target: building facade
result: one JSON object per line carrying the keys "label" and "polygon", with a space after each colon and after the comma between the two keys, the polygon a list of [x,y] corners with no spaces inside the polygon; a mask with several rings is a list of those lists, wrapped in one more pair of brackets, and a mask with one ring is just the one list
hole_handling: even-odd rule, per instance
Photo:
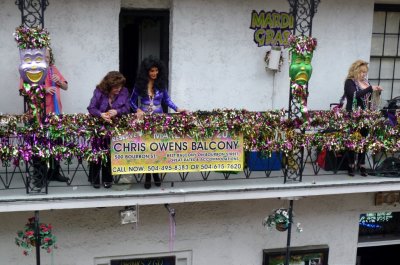
{"label": "building facade", "polygon": [[[175,256],[177,265],[203,265],[208,264],[263,265],[263,251],[286,247],[287,233],[267,230],[262,224],[263,219],[274,209],[288,206],[290,199],[294,200],[295,223],[300,222],[304,231],[300,233],[292,231],[291,247],[329,248],[328,265],[356,265],[359,248],[386,245],[400,245],[396,236],[384,239],[361,241],[359,235],[359,222],[361,214],[381,212],[399,212],[397,203],[379,204],[375,202],[378,192],[399,192],[400,184],[396,179],[350,179],[346,176],[331,177],[336,179],[305,178],[302,184],[276,184],[274,178],[265,184],[260,171],[256,180],[194,183],[164,183],[161,188],[146,191],[137,184],[129,193],[116,191],[92,193],[88,196],[82,187],[68,187],[68,191],[55,189],[52,194],[39,196],[25,195],[7,197],[10,190],[0,190],[0,264],[34,264],[34,254],[25,258],[13,243],[15,236],[35,210],[39,210],[41,221],[53,224],[59,247],[52,256],[42,252],[41,264],[78,265],[88,264],[105,265],[123,259],[137,259]],[[61,95],[65,113],[85,113],[95,86],[108,71],[119,70],[127,76],[129,86],[133,82],[138,63],[147,55],[154,54],[168,62],[170,94],[176,104],[192,111],[230,108],[263,111],[288,107],[289,87],[288,69],[289,59],[287,50],[283,51],[283,64],[280,72],[266,69],[264,59],[268,46],[259,46],[254,40],[254,29],[250,28],[252,11],[289,12],[289,1],[192,0],[111,0],[69,1],[50,0],[45,12],[45,27],[49,30],[57,66],[69,82],[69,89]],[[343,84],[350,64],[357,59],[369,60],[378,49],[373,34],[383,22],[377,22],[376,4],[387,5],[389,11],[400,4],[399,0],[324,0],[318,5],[312,28],[312,36],[318,39],[318,46],[312,62],[314,70],[310,81],[309,109],[329,109],[330,103],[337,102],[343,91]],[[13,1],[0,0],[0,52],[2,59],[0,77],[3,82],[0,113],[23,113],[23,100],[18,94],[18,52],[12,34],[21,21],[20,11]],[[128,205],[138,205],[140,210],[138,226],[120,225],[119,211]],[[176,210],[176,237],[170,235],[171,223],[165,206],[166,202]],[[390,92],[383,92],[382,99],[390,99],[399,95],[400,84],[393,80]],[[392,68],[395,77],[399,77],[397,68],[384,65],[378,68],[389,73]],[[390,13],[394,22],[400,17]],[[375,66],[370,68],[382,78]],[[397,49],[393,60],[399,56]]]}

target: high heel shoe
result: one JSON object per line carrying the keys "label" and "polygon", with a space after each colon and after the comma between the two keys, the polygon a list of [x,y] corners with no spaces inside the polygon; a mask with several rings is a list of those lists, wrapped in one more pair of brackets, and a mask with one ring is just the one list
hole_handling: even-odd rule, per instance
{"label": "high heel shoe", "polygon": [[161,185],[161,180],[158,173],[154,173],[153,175],[154,183],[155,181],[155,186],[160,187]]}
{"label": "high heel shoe", "polygon": [[351,177],[355,176],[355,167],[350,165],[349,164],[348,171],[348,175]]}
{"label": "high heel shoe", "polygon": [[365,167],[361,167],[359,168],[361,176],[366,177],[368,176],[368,174]]}
{"label": "high heel shoe", "polygon": [[151,174],[147,173],[146,172],[145,179],[144,188],[146,189],[150,189],[151,187]]}

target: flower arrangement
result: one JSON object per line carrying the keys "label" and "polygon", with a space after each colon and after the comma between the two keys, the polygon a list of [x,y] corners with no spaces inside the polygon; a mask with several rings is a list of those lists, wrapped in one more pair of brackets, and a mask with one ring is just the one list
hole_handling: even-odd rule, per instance
{"label": "flower arrangement", "polygon": [[317,45],[317,41],[316,38],[309,37],[305,36],[300,36],[290,35],[288,39],[289,45],[289,50],[298,54],[306,55],[308,54],[312,54],[314,50],[315,50]]}
{"label": "flower arrangement", "polygon": [[33,27],[31,28],[27,27],[21,25],[21,26],[17,27],[13,35],[19,49],[39,49],[47,47],[51,46],[50,45],[50,41],[49,32],[45,29],[41,29],[37,27]]}
{"label": "flower arrangement", "polygon": [[[271,214],[263,220],[263,226],[265,226],[270,229],[274,228],[282,232],[287,230],[289,226],[290,221],[288,209],[283,208],[279,208],[279,209],[274,210],[272,214]],[[301,224],[297,222],[297,232],[302,232]]]}
{"label": "flower arrangement", "polygon": [[[16,245],[24,249],[23,254],[28,256],[32,251],[32,250],[37,244],[35,236],[35,217],[29,218],[27,223],[22,231],[18,231],[15,240]],[[57,248],[56,241],[56,237],[52,233],[52,228],[51,224],[47,224],[39,223],[39,233],[40,247],[46,250],[50,254],[52,250]]]}

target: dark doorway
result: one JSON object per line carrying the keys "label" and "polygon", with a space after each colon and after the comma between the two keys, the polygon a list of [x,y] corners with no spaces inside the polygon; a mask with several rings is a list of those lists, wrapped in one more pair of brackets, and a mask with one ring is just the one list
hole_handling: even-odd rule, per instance
{"label": "dark doorway", "polygon": [[386,245],[384,246],[362,247],[357,249],[357,265],[370,265],[399,264],[395,261],[398,260],[398,254],[400,251],[400,245]]}
{"label": "dark doorway", "polygon": [[169,49],[169,25],[170,17],[169,10],[136,10],[126,9],[122,8],[120,14],[119,20],[120,36],[120,51],[119,55],[120,61],[120,72],[127,78],[127,88],[132,91],[138,69],[142,60],[147,56],[151,55],[162,60],[165,64],[168,71]]}

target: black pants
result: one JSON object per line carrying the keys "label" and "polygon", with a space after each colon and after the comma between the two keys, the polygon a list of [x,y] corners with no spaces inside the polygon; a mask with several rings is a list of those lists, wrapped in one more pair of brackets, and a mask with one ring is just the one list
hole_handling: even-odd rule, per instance
{"label": "black pants", "polygon": [[[109,182],[107,183],[112,183],[113,181],[113,177],[111,173],[111,158],[109,154],[107,157],[107,162],[104,163],[100,160],[96,162],[89,162],[89,175],[88,180],[93,184],[99,184],[101,183],[100,174],[100,170],[101,172],[102,182],[104,183]],[[110,139],[109,137],[105,137],[103,138],[99,138],[95,143],[91,143],[96,145],[96,148],[103,149],[109,149],[110,147]]]}
{"label": "black pants", "polygon": [[48,172],[48,179],[50,180],[58,178],[59,174],[60,176],[60,171],[61,165],[60,167],[60,162],[53,158],[51,158],[50,162],[50,166]]}
{"label": "black pants", "polygon": [[[349,151],[348,153],[349,157],[348,159],[349,165],[354,165],[355,162],[355,158],[356,154],[358,156],[358,165],[365,165],[365,161],[366,155],[365,153],[357,153],[357,154],[354,151]],[[360,130],[360,134],[364,137],[366,137],[368,134],[368,130],[365,128],[361,128]]]}
{"label": "black pants", "polygon": [[109,158],[108,158],[106,163],[105,164],[100,161],[96,162],[90,162],[89,165],[89,179],[87,180],[93,184],[99,184],[101,183],[100,176],[100,171],[101,173],[101,178],[103,183],[107,182],[112,183],[113,181],[113,177],[111,173],[111,162]]}

